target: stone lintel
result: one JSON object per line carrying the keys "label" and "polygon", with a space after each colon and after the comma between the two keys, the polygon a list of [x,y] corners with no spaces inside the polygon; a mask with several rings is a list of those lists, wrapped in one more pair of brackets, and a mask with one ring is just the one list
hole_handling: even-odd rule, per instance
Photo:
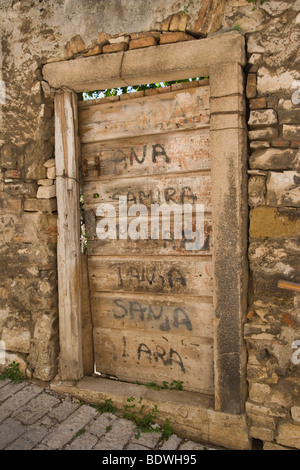
{"label": "stone lintel", "polygon": [[234,70],[233,64],[245,65],[245,47],[244,38],[239,32],[230,32],[210,38],[162,45],[145,49],[139,49],[122,52],[75,59],[62,62],[46,64],[43,68],[44,79],[54,88],[61,88],[66,87],[77,92],[100,90],[119,86],[134,85],[170,80],[175,80],[210,75],[210,67],[219,67],[226,64]]}

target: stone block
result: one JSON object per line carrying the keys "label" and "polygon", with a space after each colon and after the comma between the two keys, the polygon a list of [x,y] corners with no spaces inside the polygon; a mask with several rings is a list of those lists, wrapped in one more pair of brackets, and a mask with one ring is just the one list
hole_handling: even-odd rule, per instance
{"label": "stone block", "polygon": [[51,186],[53,184],[53,180],[51,179],[46,178],[44,179],[39,179],[37,182],[38,185],[43,186]]}
{"label": "stone block", "polygon": [[127,42],[117,42],[119,43],[110,44],[103,46],[103,54],[114,53],[124,51],[126,51],[128,48],[129,47]]}
{"label": "stone block", "polygon": [[64,48],[67,60],[68,59],[73,57],[73,53],[70,42],[68,41],[65,46]]}
{"label": "stone block", "polygon": [[262,205],[265,203],[266,181],[265,177],[256,175],[254,176],[250,176],[248,183],[248,202],[250,206]]}
{"label": "stone block", "polygon": [[[252,241],[248,251],[251,269],[252,269],[256,276],[260,275],[266,279],[269,278],[275,278],[275,283],[279,276],[288,276],[299,270],[299,256],[300,250],[297,239],[277,239],[260,240],[256,242]],[[291,327],[295,327],[293,320],[286,310],[282,317],[282,322],[289,325]],[[266,310],[258,305],[255,305],[255,311],[263,320],[265,317],[265,312],[270,315],[270,308]],[[283,289],[279,289],[276,287],[278,294],[288,292]]]}
{"label": "stone block", "polygon": [[279,120],[280,124],[294,124],[299,122],[300,120],[300,107],[293,104],[294,103],[290,100],[285,100],[283,99],[279,101],[278,112]]}
{"label": "stone block", "polygon": [[165,440],[163,444],[160,448],[160,450],[166,451],[168,450],[172,450],[177,449],[182,440],[181,438],[174,434],[173,434],[166,440]]}
{"label": "stone block", "polygon": [[134,426],[132,422],[126,420],[121,418],[117,418],[112,424],[111,429],[104,437],[100,439],[98,443],[94,448],[94,450],[112,450],[120,448],[123,448],[133,434],[134,432]]}
{"label": "stone block", "polygon": [[[225,413],[218,413],[208,409],[209,427],[209,433],[210,441],[215,443],[217,445],[224,441],[225,434],[228,441],[228,448],[234,448],[231,443],[231,446],[229,441],[235,442],[235,449],[250,449],[250,441],[248,433],[248,428],[246,422],[246,416],[242,414],[241,415],[237,415]],[[230,432],[228,433],[229,428]]]}
{"label": "stone block", "polygon": [[1,206],[0,204],[1,211],[5,211],[6,215],[8,213],[20,213],[22,209],[22,198],[16,197],[11,197],[7,196],[1,200]]}
{"label": "stone block", "polygon": [[31,212],[44,212],[48,213],[55,212],[57,209],[57,203],[56,198],[52,198],[50,199],[25,199],[24,202],[24,211]]}
{"label": "stone block", "polygon": [[[62,402],[57,406],[49,411],[48,416],[56,420],[60,423],[62,422],[81,405],[78,403],[74,403],[71,399],[67,401],[65,400]],[[105,432],[106,426],[104,429],[103,435]],[[93,434],[97,434],[94,431]]]}
{"label": "stone block", "polygon": [[6,349],[15,352],[29,353],[31,335],[29,330],[25,328],[19,328],[15,327],[13,328],[9,328],[5,327],[2,331],[2,341],[4,341]]}
{"label": "stone block", "polygon": [[8,169],[14,169],[19,167],[19,164],[21,159],[20,155],[20,151],[18,147],[10,142],[6,142],[3,146],[0,147],[0,160],[1,166],[2,166]]}
{"label": "stone block", "polygon": [[40,199],[48,199],[56,197],[56,185],[51,185],[53,186],[40,186],[38,189],[37,194],[37,198]]}
{"label": "stone block", "polygon": [[291,170],[295,169],[298,162],[297,150],[291,149],[279,149],[270,148],[263,150],[257,150],[252,153],[250,157],[249,162],[250,168],[256,169],[267,170]]}
{"label": "stone block", "polygon": [[228,95],[234,95],[236,94],[243,95],[244,91],[244,78],[242,68],[237,64],[225,64],[227,63],[211,68],[210,84],[211,98],[222,97]]}
{"label": "stone block", "polygon": [[16,169],[13,169],[9,170],[9,169],[5,171],[5,178],[18,179],[22,178],[21,177],[21,171]]}
{"label": "stone block", "polygon": [[71,443],[66,446],[65,450],[86,450],[84,451],[90,450],[95,446],[98,440],[97,437],[85,431],[84,433],[80,435],[75,437],[75,438]]}
{"label": "stone block", "polygon": [[284,124],[283,127],[283,138],[287,140],[298,140],[300,135],[300,125],[290,125]]}
{"label": "stone block", "polygon": [[263,450],[272,451],[277,451],[275,450],[281,451],[286,450],[290,450],[292,449],[282,446],[281,446],[272,442],[265,442],[263,446]]}
{"label": "stone block", "polygon": [[47,169],[50,168],[55,167],[55,158],[50,158],[52,159],[48,159],[44,164],[44,165]]}
{"label": "stone block", "polygon": [[291,409],[291,414],[292,418],[296,424],[300,424],[300,407],[298,406],[292,406]]}
{"label": "stone block", "polygon": [[59,404],[60,400],[58,398],[48,394],[41,393],[36,396],[26,404],[26,408],[21,408],[18,412],[14,414],[14,418],[18,419],[22,424],[26,425],[30,425],[34,423],[48,413],[51,408]]}
{"label": "stone block", "polygon": [[146,32],[134,33],[130,34],[131,40],[139,39],[142,38],[153,37],[158,41],[159,41],[161,33],[158,31],[150,31]]}
{"label": "stone block", "polygon": [[135,39],[131,40],[129,47],[130,50],[135,49],[153,46],[157,45],[157,42],[155,38],[151,36],[150,37],[146,37],[138,39]]}
{"label": "stone block", "polygon": [[102,47],[99,45],[94,46],[92,49],[91,49],[85,53],[81,54],[85,57],[88,57],[96,55],[102,54]]}
{"label": "stone block", "polygon": [[267,127],[267,128],[251,130],[248,134],[250,140],[264,140],[273,139],[277,137],[278,137],[278,130],[275,128],[271,127]]}
{"label": "stone block", "polygon": [[247,413],[247,418],[248,418],[251,425],[255,427],[265,427],[269,429],[276,430],[277,420],[275,417],[270,417],[263,415],[258,415],[250,413]]}
{"label": "stone block", "polygon": [[75,54],[76,54],[85,50],[85,45],[80,35],[75,35],[77,36],[72,37],[70,41],[71,51]]}
{"label": "stone block", "polygon": [[57,319],[56,312],[51,314],[48,309],[48,313],[39,316],[35,324],[33,336],[31,343],[30,353],[28,360],[34,371],[34,377],[46,381],[53,379],[57,371],[56,357],[57,357],[59,347],[58,342]]}
{"label": "stone block", "polygon": [[298,425],[293,424],[289,423],[280,423],[278,429],[278,435],[276,439],[276,442],[285,446],[288,446],[294,448],[300,449],[300,426]]}
{"label": "stone block", "polygon": [[40,423],[36,423],[28,428],[21,436],[9,445],[5,450],[21,450],[25,451],[28,450],[32,450],[35,446],[39,444],[48,431],[47,427]]}
{"label": "stone block", "polygon": [[130,40],[130,36],[119,36],[115,37],[111,37],[109,40],[110,45],[111,44],[115,44],[124,43],[129,44]]}
{"label": "stone block", "polygon": [[178,31],[180,32],[169,32],[163,33],[160,37],[160,44],[167,44],[180,42],[185,41],[189,41],[194,40],[196,39],[192,36],[184,32]]}
{"label": "stone block", "polygon": [[260,67],[257,72],[257,91],[259,95],[266,95],[274,93],[283,92],[288,92],[292,91],[294,87],[295,81],[298,77],[297,71],[292,70],[288,70],[284,72],[279,71],[274,73],[265,67]]}
{"label": "stone block", "polygon": [[99,32],[98,35],[98,41],[100,46],[102,46],[108,44],[110,39],[111,39],[111,35],[107,34],[108,33]]}
{"label": "stone block", "polygon": [[286,417],[286,411],[283,411],[277,410],[268,406],[264,406],[259,404],[255,404],[248,401],[246,403],[246,412],[252,414],[257,415],[263,417],[273,417],[282,418]]}
{"label": "stone block", "polygon": [[234,112],[242,114],[246,113],[245,112],[245,101],[242,95],[235,95],[233,96],[227,96],[216,98],[211,98],[210,106],[211,106],[210,110],[211,114],[220,113],[225,113]]}
{"label": "stone block", "polygon": [[271,391],[271,387],[270,386],[266,384],[255,383],[250,386],[249,395],[250,400],[255,401],[253,402],[263,403],[269,399]]}
{"label": "stone block", "polygon": [[172,17],[170,15],[169,17],[165,19],[161,22],[160,29],[162,31],[168,31],[169,29],[169,28],[171,21]]}
{"label": "stone block", "polygon": [[270,400],[270,403],[275,404],[282,408],[286,408],[289,409],[292,403],[292,397],[288,389],[283,389],[285,390],[275,390],[272,394],[272,396]]}
{"label": "stone block", "polygon": [[251,110],[256,109],[262,109],[266,108],[266,99],[264,96],[263,98],[259,98],[253,99],[250,100],[249,105]]}
{"label": "stone block", "polygon": [[263,55],[260,53],[252,53],[248,61],[249,64],[254,65],[258,65],[262,60]]}
{"label": "stone block", "polygon": [[245,118],[237,113],[232,113],[234,114],[215,114],[211,115],[210,122],[210,130],[212,131],[228,129],[246,129]]}
{"label": "stone block", "polygon": [[247,77],[246,90],[246,95],[248,99],[255,98],[257,90],[256,89],[256,74],[252,73],[249,73]]}
{"label": "stone block", "polygon": [[296,141],[291,141],[291,144],[290,144],[292,148],[300,148],[300,140]]}
{"label": "stone block", "polygon": [[[217,2],[209,0],[204,0],[199,6],[198,12],[195,19],[189,18],[187,29],[193,32],[202,36],[207,36],[216,32],[217,31],[222,30],[222,25],[225,30],[228,24],[224,25],[224,16],[226,17],[225,10],[227,3],[225,2]],[[192,3],[192,2],[185,4],[189,7]]]}
{"label": "stone block", "polygon": [[51,180],[54,180],[56,176],[56,170],[55,166],[53,167],[47,168],[47,178]]}
{"label": "stone block", "polygon": [[266,201],[268,205],[277,206],[300,207],[300,174],[294,171],[274,172],[270,171],[268,175],[267,182],[267,188]]}
{"label": "stone block", "polygon": [[252,209],[250,213],[250,237],[257,238],[272,237],[270,238],[286,237],[290,238],[299,236],[300,230],[300,217],[292,211],[289,213],[280,213],[277,208],[263,206],[259,206]]}
{"label": "stone block", "polygon": [[52,449],[62,449],[71,439],[75,437],[76,433],[85,426],[90,421],[95,417],[97,413],[95,409],[87,405],[83,405],[73,413],[51,433],[44,439],[44,443]]}
{"label": "stone block", "polygon": [[93,91],[97,89],[101,89],[112,88],[118,86],[128,86],[120,77],[120,73],[123,56],[123,52],[112,54],[104,54],[67,61],[55,63],[46,64],[43,69],[43,74],[46,81],[54,88],[60,88],[63,84],[77,92],[89,91]]}
{"label": "stone block", "polygon": [[169,27],[169,31],[182,31],[182,32],[186,30],[187,21],[189,16],[183,13],[179,13],[177,14],[172,16],[171,21]]}
{"label": "stone block", "polygon": [[272,147],[283,148],[288,148],[289,146],[289,142],[283,139],[277,138],[279,139],[272,140],[271,145],[272,143]]}
{"label": "stone block", "polygon": [[259,141],[251,141],[249,145],[252,150],[255,150],[264,148],[268,148],[270,147],[270,143],[267,141],[261,141],[257,140]]}
{"label": "stone block", "polygon": [[248,121],[248,125],[253,128],[258,127],[267,127],[272,126],[277,124],[277,116],[276,112],[272,109],[268,109],[264,110],[254,110],[250,111],[250,116]]}
{"label": "stone block", "polygon": [[0,450],[1,450],[5,449],[8,445],[14,441],[20,436],[25,433],[26,429],[27,428],[23,425],[17,420],[10,418],[8,418],[5,422],[0,425]]}
{"label": "stone block", "polygon": [[250,429],[249,434],[252,438],[259,439],[263,441],[273,441],[274,437],[274,431],[270,429],[262,427],[257,427],[251,426]]}

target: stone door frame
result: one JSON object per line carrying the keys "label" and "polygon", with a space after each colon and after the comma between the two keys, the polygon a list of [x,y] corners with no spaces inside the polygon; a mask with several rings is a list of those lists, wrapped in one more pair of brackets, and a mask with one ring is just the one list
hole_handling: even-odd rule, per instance
{"label": "stone door frame", "polygon": [[115,87],[182,79],[189,77],[210,76],[210,110],[211,162],[214,252],[213,257],[214,299],[214,358],[215,410],[236,414],[243,413],[246,396],[246,354],[243,336],[243,325],[246,317],[248,272],[247,259],[248,218],[247,205],[247,133],[245,109],[243,67],[246,63],[244,36],[237,32],[231,32],[204,39],[152,47],[46,64],[43,69],[43,77],[57,92],[55,98],[55,144],[58,226],[58,272],[60,347],[60,375],[62,380],[78,380],[84,376],[82,356],[81,317],[81,269],[79,209],[79,151],[77,93]]}

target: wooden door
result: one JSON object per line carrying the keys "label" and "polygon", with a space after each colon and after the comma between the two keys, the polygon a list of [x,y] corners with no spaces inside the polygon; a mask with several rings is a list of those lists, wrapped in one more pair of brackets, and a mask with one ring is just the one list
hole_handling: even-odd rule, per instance
{"label": "wooden door", "polygon": [[[97,371],[128,382],[155,383],[183,381],[183,389],[211,394],[213,390],[213,305],[211,194],[209,116],[209,83],[199,81],[184,89],[183,85],[168,88],[149,96],[124,96],[110,102],[97,100],[80,103],[79,118],[81,149],[82,186],[84,199],[93,328],[94,356]],[[118,212],[119,196],[127,196],[128,208],[133,204],[143,204],[150,212],[151,204],[203,204],[205,209],[204,221],[205,241],[200,250],[186,250],[186,240],[163,239],[133,239],[129,237],[103,240],[97,236],[97,209],[101,203],[110,203]]]}

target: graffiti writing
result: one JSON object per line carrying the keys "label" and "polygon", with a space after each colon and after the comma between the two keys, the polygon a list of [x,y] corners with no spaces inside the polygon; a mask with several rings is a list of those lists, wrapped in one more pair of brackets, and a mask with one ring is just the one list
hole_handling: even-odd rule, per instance
{"label": "graffiti writing", "polygon": [[183,373],[185,373],[185,368],[181,357],[178,352],[171,347],[168,352],[161,346],[156,346],[154,352],[144,343],[140,343],[138,347],[137,354],[138,360],[142,360],[140,359],[145,358],[150,362],[148,363],[152,364],[154,360],[156,364],[161,361],[164,366],[173,366],[173,364],[177,364],[180,368]]}
{"label": "graffiti writing", "polygon": [[156,163],[161,160],[166,163],[170,163],[171,160],[166,151],[163,145],[159,143],[157,143],[150,145],[145,145],[141,148],[142,147],[132,147],[128,149],[119,149],[114,151],[112,160],[114,166],[113,173],[117,173],[118,168],[127,169],[135,164],[141,165],[145,162],[148,163],[151,159],[152,163]]}
{"label": "graffiti writing", "polygon": [[161,204],[163,201],[167,203],[175,203],[183,205],[187,203],[194,204],[197,200],[197,196],[193,192],[191,187],[187,186],[184,187],[179,190],[175,188],[170,186],[163,189],[162,190],[158,188],[154,189],[150,189],[147,191],[144,189],[138,189],[134,191],[116,192],[112,194],[112,199],[118,201],[121,196],[127,196],[127,203],[140,204]]}
{"label": "graffiti writing", "polygon": [[159,321],[159,329],[162,331],[168,331],[172,328],[182,328],[192,331],[192,324],[188,313],[181,307],[174,307],[171,312],[168,313],[163,305],[156,307],[150,304],[145,304],[135,301],[123,299],[115,299],[114,302],[115,307],[113,311],[114,318],[119,319],[130,318],[130,319],[142,322]]}
{"label": "graffiti writing", "polygon": [[147,269],[144,267],[131,266],[127,267],[121,265],[117,267],[119,286],[117,287],[123,288],[126,280],[129,285],[133,284],[139,286],[153,285],[157,285],[162,288],[162,289],[166,287],[173,288],[177,286],[186,286],[186,279],[179,269],[175,268],[172,268],[165,273],[159,273],[156,267],[149,269]]}

